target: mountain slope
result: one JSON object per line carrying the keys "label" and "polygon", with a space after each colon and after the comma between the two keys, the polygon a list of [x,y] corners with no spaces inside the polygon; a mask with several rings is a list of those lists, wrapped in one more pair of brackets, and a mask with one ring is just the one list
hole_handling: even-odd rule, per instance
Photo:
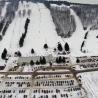
{"label": "mountain slope", "polygon": [[[61,43],[63,47],[66,42],[68,42],[71,52],[70,56],[71,55],[77,56],[82,55],[97,55],[97,37],[97,28],[95,28],[92,26],[96,25],[97,27],[97,22],[95,21],[94,23],[94,20],[97,20],[97,18],[93,19],[92,17],[92,25],[89,21],[91,17],[88,15],[88,11],[87,13],[84,13],[84,8],[83,11],[82,9],[84,6],[88,8],[88,7],[87,5],[83,5],[71,4],[70,6],[65,2],[55,2],[49,2],[47,1],[43,3],[44,2],[34,2],[28,1],[30,2],[22,1],[18,1],[12,2],[3,2],[1,8],[2,8],[0,11],[0,27],[1,31],[0,33],[1,37],[0,46],[0,55],[1,55],[5,47],[7,49],[8,55],[7,55],[9,59],[9,56],[14,57],[15,53],[15,52],[20,51],[22,56],[32,56],[31,51],[32,47],[34,49],[35,53],[34,55],[44,55],[53,54],[57,55],[58,51],[55,54],[54,49],[55,48],[57,48],[57,45],[59,41]],[[81,14],[82,16],[86,15],[90,17],[87,17],[87,22],[88,22],[85,29],[84,28],[85,23],[82,21]],[[91,16],[96,16],[96,10],[98,6],[96,4],[96,6],[92,13],[91,11]],[[44,44],[47,44],[49,48],[47,51],[43,48]],[[21,38],[23,41],[23,45],[21,48],[19,44]],[[93,9],[93,5],[88,5],[90,6],[89,8],[92,9]],[[28,18],[29,22],[28,24],[29,25],[25,26],[27,24],[26,22]],[[93,34],[91,36],[89,35],[91,32],[95,32],[96,34],[91,33]],[[86,39],[84,38],[86,34],[88,34]],[[79,15],[78,11],[81,10],[82,10],[81,12]],[[82,47],[82,45],[84,41],[84,45]],[[76,8],[78,8],[78,10],[77,12]],[[94,28],[92,30],[91,27],[93,27]],[[55,13],[58,11],[58,14]],[[92,41],[90,40],[91,38],[92,40]],[[94,47],[91,46],[93,45]],[[70,37],[69,35],[70,33]],[[67,35],[67,39],[66,37]]]}

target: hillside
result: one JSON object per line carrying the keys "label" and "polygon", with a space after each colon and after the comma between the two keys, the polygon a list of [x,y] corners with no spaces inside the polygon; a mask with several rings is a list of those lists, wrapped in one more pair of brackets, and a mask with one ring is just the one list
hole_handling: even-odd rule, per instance
{"label": "hillside", "polygon": [[[0,54],[1,56],[5,48],[7,51],[6,59],[10,59],[11,57],[15,57],[16,52],[20,52],[22,57],[27,56],[32,56],[31,50],[34,49],[34,54],[32,55],[46,55],[50,54],[57,55],[59,51],[57,50],[58,42],[61,43],[63,48],[64,48],[65,43],[67,42],[70,48],[70,53],[69,55],[77,56],[78,55],[97,55],[98,42],[97,41],[98,35],[97,33],[98,29],[97,18],[97,14],[98,6],[90,5],[76,4],[65,2],[66,1],[61,2],[53,1],[54,2],[48,1],[41,2],[37,1],[38,2],[32,1],[27,2],[25,1],[16,1],[10,0],[5,2],[1,2],[0,9]],[[49,45],[48,46],[48,50],[44,49],[45,44]],[[5,61],[1,58],[1,63]],[[56,52],[54,52],[54,49],[56,49]]]}
{"label": "hillside", "polygon": [[[50,57],[52,60],[51,55],[54,57],[60,55],[62,55],[66,57],[68,56],[73,59],[74,57],[85,56],[98,56],[98,5],[96,4],[86,4],[74,3],[63,1],[55,1],[35,0],[6,0],[4,1],[0,1],[0,66],[6,66],[5,70],[11,69],[9,68],[15,65],[15,60],[16,60],[20,57],[28,57],[32,56],[36,57],[35,59],[40,56],[46,56],[50,54],[51,54]],[[87,88],[86,89],[88,93],[89,98],[96,98],[98,90],[97,88],[98,84],[96,80],[98,80],[97,76],[98,72],[94,73],[94,72],[91,73],[85,74],[85,73],[81,75],[83,80],[83,86]],[[26,66],[23,71],[28,71],[28,73],[31,69],[31,67],[30,66]],[[18,68],[22,69],[21,66]]]}

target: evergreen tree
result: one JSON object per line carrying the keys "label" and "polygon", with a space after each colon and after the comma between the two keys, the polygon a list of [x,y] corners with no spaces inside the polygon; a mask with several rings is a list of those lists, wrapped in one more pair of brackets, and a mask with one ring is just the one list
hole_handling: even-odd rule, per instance
{"label": "evergreen tree", "polygon": [[62,57],[60,55],[59,59],[59,63],[62,63]]}
{"label": "evergreen tree", "polygon": [[87,31],[84,37],[84,39],[87,39],[88,32]]}
{"label": "evergreen tree", "polygon": [[41,56],[40,59],[40,63],[43,64],[43,61]]}
{"label": "evergreen tree", "polygon": [[80,61],[77,57],[76,63],[80,63]]}
{"label": "evergreen tree", "polygon": [[28,18],[27,17],[25,24],[25,28],[24,26],[25,30],[26,32],[27,30],[29,22],[30,24],[30,19]]}
{"label": "evergreen tree", "polygon": [[7,54],[7,50],[8,49],[4,48],[4,53]]}
{"label": "evergreen tree", "polygon": [[4,21],[3,19],[0,23],[0,33],[4,25]]}
{"label": "evergreen tree", "polygon": [[52,62],[49,62],[49,65],[52,66]]}
{"label": "evergreen tree", "polygon": [[43,64],[46,64],[46,60],[44,56],[43,57]]}
{"label": "evergreen tree", "polygon": [[14,53],[16,56],[21,57],[21,53],[22,52],[18,51]]}
{"label": "evergreen tree", "polygon": [[54,48],[54,52],[56,52],[56,48]]}
{"label": "evergreen tree", "polygon": [[98,35],[95,37],[98,38]]}
{"label": "evergreen tree", "polygon": [[84,47],[85,41],[83,41],[81,45],[81,49],[80,49],[83,53],[82,48]]}
{"label": "evergreen tree", "polygon": [[82,48],[84,46],[85,42],[83,40],[81,47]]}
{"label": "evergreen tree", "polygon": [[0,34],[0,42],[2,40],[2,36]]}
{"label": "evergreen tree", "polygon": [[56,57],[56,63],[59,63],[58,57]]}
{"label": "evergreen tree", "polygon": [[4,49],[1,56],[2,59],[6,59],[7,51],[7,49],[5,47]]}
{"label": "evergreen tree", "polygon": [[86,29],[87,31],[87,27],[83,27],[85,31]]}
{"label": "evergreen tree", "polygon": [[68,35],[69,38],[71,36],[71,32],[69,30]]}
{"label": "evergreen tree", "polygon": [[42,57],[40,57],[40,63],[42,64],[46,64],[46,60],[44,56]]}
{"label": "evergreen tree", "polygon": [[37,59],[36,64],[37,65],[41,64],[40,63]]}
{"label": "evergreen tree", "polygon": [[34,53],[34,49],[32,47],[31,52],[33,55]]}
{"label": "evergreen tree", "polygon": [[17,53],[17,56],[21,57],[21,52],[19,50]]}
{"label": "evergreen tree", "polygon": [[19,46],[22,47],[23,47],[24,38],[22,33],[22,36],[19,41]]}
{"label": "evergreen tree", "polygon": [[14,56],[17,56],[17,52],[16,53],[15,51]]}
{"label": "evergreen tree", "polygon": [[16,55],[17,55],[17,52],[13,53]]}
{"label": "evergreen tree", "polygon": [[63,57],[62,60],[63,63],[65,63],[65,57]]}
{"label": "evergreen tree", "polygon": [[34,65],[34,63],[32,59],[30,62],[30,65]]}
{"label": "evergreen tree", "polygon": [[24,29],[25,27],[25,30],[24,35],[23,33],[19,41],[19,46],[22,47],[23,47],[24,40],[26,36],[28,27],[28,25],[30,21],[31,20],[27,18],[25,24]]}
{"label": "evergreen tree", "polygon": [[68,43],[65,43],[65,47],[64,45],[65,51],[69,51],[69,47]]}
{"label": "evergreen tree", "polygon": [[47,49],[48,49],[48,45],[46,44],[44,44],[44,48]]}
{"label": "evergreen tree", "polygon": [[61,43],[58,43],[58,50],[61,51],[63,50]]}
{"label": "evergreen tree", "polygon": [[2,36],[4,36],[6,32],[7,28],[8,29],[9,24],[8,20],[6,24],[4,27],[2,32]]}

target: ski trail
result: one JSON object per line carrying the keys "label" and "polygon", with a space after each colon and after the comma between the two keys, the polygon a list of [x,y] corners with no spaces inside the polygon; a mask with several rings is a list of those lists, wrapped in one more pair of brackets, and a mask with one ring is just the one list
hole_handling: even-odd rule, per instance
{"label": "ski trail", "polygon": [[75,18],[76,30],[73,34],[69,39],[70,41],[70,45],[72,48],[72,52],[76,54],[80,54],[79,53],[81,54],[80,50],[81,46],[82,43],[84,39],[85,31],[83,30],[83,26],[81,21],[79,17],[77,15],[74,10],[70,8],[70,12],[72,16],[73,14],[74,20]]}

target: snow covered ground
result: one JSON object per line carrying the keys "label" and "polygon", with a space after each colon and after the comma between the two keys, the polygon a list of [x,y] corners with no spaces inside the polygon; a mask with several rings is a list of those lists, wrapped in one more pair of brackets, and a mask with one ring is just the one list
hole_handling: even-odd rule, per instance
{"label": "snow covered ground", "polygon": [[[95,37],[98,35],[98,30],[90,31],[88,31],[88,34],[87,39],[84,39],[85,33],[86,35],[87,30],[83,30],[83,27],[80,19],[77,15],[73,9],[69,8],[71,13],[74,17],[76,25],[76,30],[70,38],[68,38],[64,39],[57,35],[56,28],[53,22],[51,14],[49,10],[45,5],[41,3],[37,3],[27,2],[23,1],[23,4],[21,1],[19,4],[18,9],[15,13],[15,17],[12,22],[9,26],[4,37],[3,38],[1,42],[0,40],[0,55],[1,55],[4,48],[6,48],[8,52],[8,54],[10,54],[12,58],[10,58],[7,64],[7,65],[11,65],[13,62],[12,57],[13,59],[14,55],[14,51],[15,52],[19,50],[22,54],[23,57],[32,56],[31,51],[32,47],[35,51],[35,54],[33,55],[41,55],[54,54],[53,51],[53,49],[57,47],[57,43],[60,42],[63,47],[65,43],[68,42],[71,52],[69,55],[71,57],[75,56],[92,55],[98,55],[98,38]],[[87,87],[87,89],[91,94],[92,95],[88,98],[98,98],[97,96],[98,94],[98,86],[96,82],[97,81],[98,83],[98,79],[92,79],[95,75],[95,78],[98,72],[97,72],[93,74],[85,74],[83,77],[85,87]],[[30,20],[30,24],[29,22],[27,33],[25,38],[24,41],[23,47],[20,48],[19,46],[19,42],[20,38],[25,31],[24,26],[27,18],[31,19]],[[80,51],[81,45],[84,40],[85,42],[85,46],[84,44],[83,50],[86,50],[87,54],[86,52],[85,54]],[[2,10],[3,14],[2,12],[1,16],[4,17],[6,12],[6,9],[7,3]],[[48,51],[46,51],[43,47],[45,43],[47,43],[49,47]],[[1,59],[0,60],[0,65],[4,65],[5,63],[6,62]],[[29,12],[27,11],[30,11],[30,14],[28,14]],[[27,70],[26,68],[25,70]]]}
{"label": "snow covered ground", "polygon": [[86,90],[88,95],[88,98],[98,98],[98,75],[97,77],[98,72],[93,72],[89,73],[85,73],[81,74],[82,78],[83,86]]}
{"label": "snow covered ground", "polygon": [[[62,42],[63,42],[62,40],[57,34],[55,30],[55,27],[53,23],[52,18],[49,11],[45,6],[45,5],[41,3],[37,3],[37,4],[29,2],[27,4],[24,0],[23,5],[20,1],[18,8],[17,13],[16,11],[15,17],[11,24],[9,26],[4,37],[3,36],[3,40],[0,43],[0,55],[5,47],[11,55],[14,56],[14,52],[17,52],[15,51],[20,50],[22,54],[22,56],[30,56],[31,52],[30,54],[32,47],[38,55],[44,55],[46,51],[45,50],[43,47],[44,44],[47,43],[50,49],[53,49],[59,41]],[[24,28],[25,22],[28,17],[30,20],[30,24],[29,24],[27,33],[26,37],[24,41],[24,45],[21,49],[19,46],[19,40],[22,35],[24,32]],[[30,16],[27,14],[28,12],[29,9],[31,11]],[[25,10],[25,14],[23,17],[23,10]]]}
{"label": "snow covered ground", "polygon": [[[98,1],[97,0],[63,0],[64,1],[73,2],[71,3],[76,3],[89,4],[98,4]],[[49,1],[62,1],[62,0],[46,0]]]}
{"label": "snow covered ground", "polygon": [[[98,43],[96,36],[98,31],[90,31],[88,35],[88,37],[86,41],[85,47],[84,47],[87,52],[86,54],[82,53],[81,53],[80,49],[81,45],[84,40],[84,38],[86,31],[83,30],[83,27],[80,19],[77,15],[73,9],[69,8],[71,13],[74,17],[76,25],[76,30],[71,37],[67,39],[62,39],[59,35],[58,37],[57,33],[55,29],[55,26],[52,19],[51,14],[49,10],[45,5],[41,3],[36,3],[28,2],[23,1],[23,4],[21,1],[19,4],[18,9],[15,13],[15,17],[12,22],[9,26],[3,39],[0,43],[0,55],[5,47],[8,51],[8,55],[9,54],[13,57],[15,52],[19,50],[22,54],[23,58],[25,56],[32,56],[31,51],[32,47],[35,51],[35,54],[38,55],[45,55],[49,53],[53,53],[53,49],[57,47],[57,43],[59,42],[63,44],[61,45],[64,46],[64,45],[67,41],[70,47],[71,53],[70,55],[74,56],[81,55],[97,55]],[[25,31],[24,27],[25,23],[25,22],[28,17],[30,20],[30,24],[29,22],[27,33],[25,38],[24,41],[23,47],[20,48],[19,46],[19,42],[20,38]],[[46,51],[43,47],[45,43],[47,43],[49,47],[48,51],[46,53]],[[3,8],[4,12],[6,13],[6,7]],[[30,10],[30,14],[28,16],[28,14]],[[4,16],[4,13],[1,15]]]}

